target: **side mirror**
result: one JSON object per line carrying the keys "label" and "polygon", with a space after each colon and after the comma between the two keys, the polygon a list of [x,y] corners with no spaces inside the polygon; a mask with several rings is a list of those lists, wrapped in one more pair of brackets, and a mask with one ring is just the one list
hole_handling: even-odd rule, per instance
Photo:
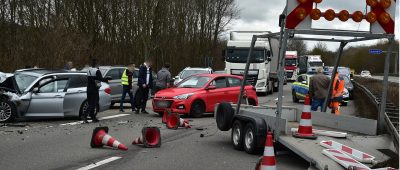
{"label": "side mirror", "polygon": [[173,78],[174,80],[179,79],[179,76],[176,76]]}
{"label": "side mirror", "polygon": [[216,89],[216,86],[210,85],[205,89],[208,90],[212,90]]}
{"label": "side mirror", "polygon": [[32,89],[33,94],[34,93],[38,93],[39,92],[39,88],[37,87],[36,87]]}
{"label": "side mirror", "polygon": [[307,84],[307,82],[305,81],[300,82],[303,84]]}
{"label": "side mirror", "polygon": [[266,55],[267,57],[271,57],[271,51],[267,50],[269,51],[266,51]]}

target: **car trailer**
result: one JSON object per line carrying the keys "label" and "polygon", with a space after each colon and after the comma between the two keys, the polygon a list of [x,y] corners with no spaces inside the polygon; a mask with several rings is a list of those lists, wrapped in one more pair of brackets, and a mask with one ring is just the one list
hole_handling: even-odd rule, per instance
{"label": "car trailer", "polygon": [[[285,8],[284,12],[280,16],[279,24],[281,28],[280,32],[272,33],[261,35],[254,35],[252,39],[244,74],[244,80],[247,80],[248,71],[255,42],[260,38],[279,41],[278,69],[279,86],[278,101],[276,106],[254,106],[242,105],[244,86],[246,82],[242,83],[238,104],[222,103],[216,106],[215,112],[215,116],[218,128],[222,131],[227,131],[232,129],[231,134],[232,145],[236,149],[245,151],[251,154],[258,153],[264,148],[264,144],[267,131],[273,131],[275,142],[279,143],[289,149],[309,162],[311,166],[321,169],[344,169],[340,165],[321,153],[324,148],[318,144],[323,140],[334,140],[341,143],[374,156],[376,158],[373,164],[387,161],[389,157],[377,150],[385,149],[394,150],[398,153],[398,134],[393,133],[392,126],[386,120],[385,108],[387,96],[389,65],[394,43],[394,33],[375,33],[371,31],[357,31],[326,29],[305,29],[287,28],[286,21],[287,9],[296,1],[288,0],[288,4]],[[319,135],[317,140],[311,140],[298,138],[294,138],[291,134],[291,128],[298,127],[298,123],[300,115],[296,108],[282,106],[284,71],[284,58],[288,39],[297,40],[339,42],[340,46],[335,61],[333,72],[336,72],[341,58],[344,47],[349,43],[369,40],[386,39],[390,42],[385,59],[385,63],[382,98],[378,115],[378,120],[374,120],[344,115],[336,116],[336,115],[323,112],[312,112],[312,116],[313,128],[327,130],[347,132],[347,138],[339,139]],[[382,134],[386,124],[390,135]],[[332,91],[333,78],[333,73],[328,91]],[[325,99],[323,110],[326,111],[328,101]],[[315,35],[322,37],[317,39]],[[330,92],[326,99],[330,98]],[[372,163],[367,165],[371,167]]]}

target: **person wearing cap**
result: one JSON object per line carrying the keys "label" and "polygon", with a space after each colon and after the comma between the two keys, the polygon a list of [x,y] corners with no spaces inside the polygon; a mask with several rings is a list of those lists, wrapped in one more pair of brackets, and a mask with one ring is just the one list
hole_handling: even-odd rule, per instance
{"label": "person wearing cap", "polygon": [[313,76],[310,78],[309,89],[309,94],[312,101],[311,102],[311,110],[313,111],[317,111],[318,107],[321,107],[321,111],[322,111],[324,102],[327,95],[330,81],[328,77],[327,76],[323,74],[323,69],[324,68],[321,67],[317,68],[317,74]]}
{"label": "person wearing cap", "polygon": [[134,69],[135,69],[135,64],[130,64],[125,70],[122,75],[121,79],[121,83],[123,87],[122,95],[120,103],[120,112],[124,112],[123,105],[123,104],[125,100],[126,94],[128,94],[130,98],[130,102],[132,110],[133,113],[135,111],[133,91],[132,81]]}
{"label": "person wearing cap", "polygon": [[169,63],[165,63],[163,67],[159,70],[157,74],[156,85],[156,92],[158,92],[160,90],[168,88],[170,85],[171,77],[171,73],[169,71],[170,65]]}

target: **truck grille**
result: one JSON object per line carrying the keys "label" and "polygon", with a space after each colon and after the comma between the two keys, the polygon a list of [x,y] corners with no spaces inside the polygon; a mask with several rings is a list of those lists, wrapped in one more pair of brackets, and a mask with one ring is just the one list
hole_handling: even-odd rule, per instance
{"label": "truck grille", "polygon": [[[252,69],[254,70],[249,70],[247,78],[247,83],[252,85],[255,86],[256,86],[256,85],[258,78],[258,76],[259,72],[260,71]],[[232,69],[231,72],[232,76],[233,75],[243,76],[244,74],[244,70],[238,69]]]}

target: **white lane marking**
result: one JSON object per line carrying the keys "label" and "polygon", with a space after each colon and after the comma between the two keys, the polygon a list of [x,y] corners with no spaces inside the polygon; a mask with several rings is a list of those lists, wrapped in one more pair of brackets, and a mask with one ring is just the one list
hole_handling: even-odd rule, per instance
{"label": "white lane marking", "polygon": [[106,164],[111,162],[122,158],[123,157],[110,157],[110,158],[94,163],[91,164],[87,166],[77,169],[78,170],[89,170],[102,165]]}
{"label": "white lane marking", "polygon": [[[117,115],[102,117],[100,117],[99,120],[103,120],[115,118],[120,117],[127,116],[131,114],[119,114]],[[69,122],[71,123],[60,124],[61,126],[70,125],[76,125],[81,124],[84,122],[82,121],[79,121],[75,122]],[[88,122],[92,122],[92,120],[88,120]]]}

